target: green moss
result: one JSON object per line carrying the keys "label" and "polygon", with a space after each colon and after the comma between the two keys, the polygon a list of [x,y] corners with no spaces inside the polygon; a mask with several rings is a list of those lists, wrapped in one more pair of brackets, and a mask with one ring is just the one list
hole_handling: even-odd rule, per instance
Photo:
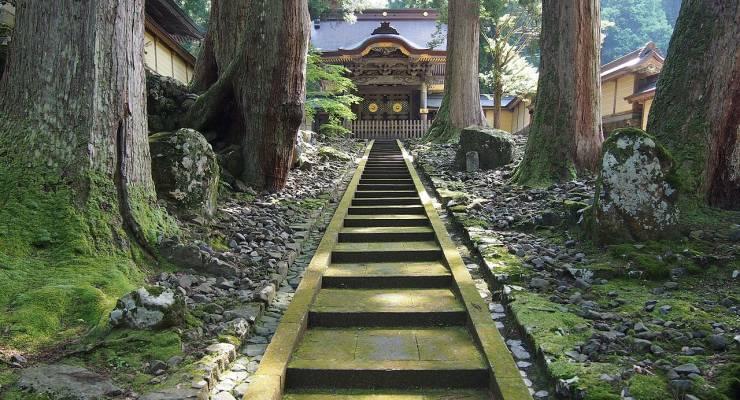
{"label": "green moss", "polygon": [[[112,309],[117,299],[145,280],[145,273],[133,260],[137,249],[130,246],[130,241],[123,229],[118,208],[118,194],[112,179],[94,174],[76,176],[74,180],[68,179],[59,166],[75,149],[67,143],[45,143],[46,137],[0,115],[0,230],[0,326],[10,326],[9,334],[0,336],[0,345],[21,350],[25,353],[34,352],[58,341],[79,337],[95,327],[105,325],[108,311]],[[144,211],[143,202],[134,201],[134,210],[150,240],[167,231],[164,216],[157,210]],[[29,149],[39,149],[36,154],[57,154],[46,147],[59,145],[59,158],[35,163],[25,156]]]}
{"label": "green moss", "polygon": [[466,227],[476,227],[486,229],[489,225],[487,220],[470,216],[466,214],[464,215],[460,215],[456,218]]}
{"label": "green moss", "polygon": [[572,313],[560,309],[561,305],[551,302],[541,295],[534,293],[521,291],[514,294],[515,301],[510,305],[517,320],[535,339],[536,345],[549,355],[563,357],[564,352],[571,350],[578,342],[584,342],[591,336],[592,330],[586,320]]}
{"label": "green moss", "polygon": [[533,187],[547,187],[552,183],[572,180],[577,176],[571,150],[573,145],[571,113],[567,104],[561,101],[558,85],[560,78],[552,68],[542,69],[536,101],[536,110],[529,128],[529,135],[523,159],[516,169],[512,178],[512,183]]}
{"label": "green moss", "polygon": [[631,397],[642,400],[664,400],[672,397],[669,391],[665,380],[658,376],[642,375],[634,375],[628,382]]}
{"label": "green moss", "polygon": [[574,389],[579,389],[585,392],[584,400],[620,400],[620,388],[600,379],[601,374],[606,374],[614,376],[620,374],[620,369],[616,365],[609,363],[590,363],[588,364],[572,362],[564,358],[561,358],[547,365],[549,374],[555,378],[567,380],[578,376],[578,381],[574,385]]}
{"label": "green moss", "polygon": [[740,356],[736,355],[728,361],[729,362],[721,367],[715,376],[712,383],[703,380],[695,381],[694,385],[697,389],[693,391],[701,398],[708,400],[728,400],[740,398]]}
{"label": "green moss", "polygon": [[531,270],[523,267],[522,263],[520,258],[509,253],[507,248],[503,246],[487,246],[482,254],[491,270],[494,275],[507,275],[509,283],[522,283],[526,278],[532,274]]}
{"label": "green moss", "polygon": [[450,120],[449,111],[449,95],[448,91],[445,91],[441,105],[428,131],[425,135],[423,139],[424,142],[440,143],[455,142],[459,141],[460,134],[463,127],[455,127]]}

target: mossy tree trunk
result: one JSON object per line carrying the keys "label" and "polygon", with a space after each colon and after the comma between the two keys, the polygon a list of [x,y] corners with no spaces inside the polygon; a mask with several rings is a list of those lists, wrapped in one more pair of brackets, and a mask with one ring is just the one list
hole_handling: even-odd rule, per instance
{"label": "mossy tree trunk", "polygon": [[[242,172],[240,177],[244,182],[270,190],[281,190],[285,185],[296,140],[296,134],[303,118],[305,98],[305,74],[310,28],[307,0],[250,0],[246,6],[246,27],[241,40],[218,39],[214,34],[213,49],[232,46],[230,50],[223,50],[224,59],[232,58],[225,69],[219,72],[218,80],[202,95],[191,109],[187,119],[190,126],[201,131],[216,130],[226,131],[229,138],[236,139],[242,150]],[[222,19],[229,19],[234,16],[221,12]],[[222,56],[215,50],[217,64]]]}
{"label": "mossy tree trunk", "polygon": [[740,85],[740,7],[737,1],[684,0],[668,50],[668,55],[658,82],[656,96],[650,111],[647,130],[669,149],[677,163],[679,179],[683,186],[681,191],[693,198],[698,198],[713,206],[729,209],[740,209]]}
{"label": "mossy tree trunk", "polygon": [[212,0],[209,19],[208,31],[204,40],[202,48],[196,63],[193,80],[191,86],[195,92],[204,92],[213,85],[235,57],[246,30],[247,18],[247,11],[249,0]]}
{"label": "mossy tree trunk", "polygon": [[448,21],[447,44],[448,53],[445,77],[445,91],[442,104],[425,138],[426,141],[443,142],[457,140],[462,129],[471,125],[484,125],[485,121],[480,103],[479,71],[480,5],[478,0],[451,0],[448,5]]}
{"label": "mossy tree trunk", "polygon": [[[123,232],[147,249],[158,233],[149,230],[149,218],[156,209],[156,197],[152,180],[147,132],[143,51],[144,35],[144,0],[50,1],[18,0],[17,21],[6,70],[0,84],[0,207],[14,204],[21,209],[37,209],[42,206],[34,199],[55,197],[58,217],[62,221],[63,210],[71,210],[90,225],[89,235],[103,247],[108,247],[114,240],[126,247]],[[16,218],[11,229],[27,225],[29,229],[61,230],[60,226],[34,226],[33,221],[23,221],[21,212],[8,218]]]}
{"label": "mossy tree trunk", "polygon": [[595,170],[601,154],[603,135],[601,130],[599,61],[600,57],[600,12],[598,0],[575,0],[571,1],[543,0],[540,74],[533,118],[529,130],[529,138],[523,160],[516,170],[513,179],[515,183],[532,186],[544,186],[553,182],[570,180],[575,177],[578,171]]}

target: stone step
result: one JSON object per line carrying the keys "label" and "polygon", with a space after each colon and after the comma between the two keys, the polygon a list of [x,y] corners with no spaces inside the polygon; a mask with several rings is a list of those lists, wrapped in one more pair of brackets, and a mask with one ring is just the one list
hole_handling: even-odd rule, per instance
{"label": "stone step", "polygon": [[401,167],[406,168],[406,166],[405,161],[393,161],[369,160],[366,164],[366,168],[369,167]]}
{"label": "stone step", "polygon": [[385,214],[383,215],[347,215],[344,221],[344,227],[381,227],[404,226],[427,226],[430,224],[428,218],[423,215],[401,215]]}
{"label": "stone step", "polygon": [[410,178],[368,178],[362,177],[359,184],[413,184],[413,180],[409,177]]}
{"label": "stone step", "polygon": [[449,288],[452,280],[450,271],[440,262],[387,262],[385,263],[354,263],[330,264],[323,277],[322,282],[322,288],[437,288]]}
{"label": "stone step", "polygon": [[334,263],[353,262],[387,262],[410,261],[438,261],[442,256],[442,251],[439,245],[433,241],[417,241],[415,242],[408,242],[372,243],[368,242],[360,243],[337,243],[332,251],[331,260]]}
{"label": "stone step", "polygon": [[283,396],[284,400],[389,400],[489,400],[492,398],[488,390],[461,389],[391,390],[360,390],[356,389],[340,390],[336,390],[306,389],[307,390],[298,390],[287,393]]}
{"label": "stone step", "polygon": [[309,310],[309,326],[314,327],[339,327],[418,326],[438,326],[465,325],[467,318],[464,306],[449,288],[421,289],[412,288],[348,289],[327,288],[320,290],[317,298]]}
{"label": "stone step", "polygon": [[418,193],[416,191],[406,190],[357,190],[354,195],[355,198],[373,198],[396,197],[418,197]]}
{"label": "stone step", "polygon": [[352,206],[358,206],[381,205],[408,205],[421,204],[421,201],[419,197],[382,197],[378,198],[355,198],[352,202]]}
{"label": "stone step", "polygon": [[435,238],[435,232],[431,227],[427,226],[421,227],[357,227],[343,228],[339,233],[339,242],[387,242],[410,241],[433,241]]}
{"label": "stone step", "polygon": [[461,327],[409,328],[315,328],[308,330],[288,365],[286,383],[287,389],[308,388],[326,388],[339,389],[362,388],[392,389],[427,388],[487,388],[489,384],[489,371],[466,328]]}
{"label": "stone step", "polygon": [[363,191],[372,191],[370,190],[385,191],[397,190],[402,191],[410,191],[415,190],[415,186],[412,184],[359,184],[356,190]]}
{"label": "stone step", "polygon": [[366,215],[391,214],[402,214],[425,215],[425,208],[420,204],[416,205],[398,205],[372,206],[353,206],[348,209],[348,215]]}
{"label": "stone step", "polygon": [[407,172],[395,173],[387,173],[379,172],[381,173],[373,172],[364,172],[361,177],[363,179],[411,179],[411,175]]}

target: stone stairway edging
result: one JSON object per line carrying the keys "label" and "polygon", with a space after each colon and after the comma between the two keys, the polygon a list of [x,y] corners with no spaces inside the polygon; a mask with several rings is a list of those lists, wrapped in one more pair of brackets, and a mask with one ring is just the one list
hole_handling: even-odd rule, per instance
{"label": "stone stairway edging", "polygon": [[328,266],[331,255],[331,251],[338,240],[338,235],[362,174],[374,141],[370,141],[366,146],[362,159],[353,172],[353,178],[346,187],[341,200],[311,260],[288,308],[284,314],[278,327],[260,363],[260,367],[252,376],[252,381],[243,397],[246,400],[279,400],[282,396],[288,362],[293,351],[300,341],[308,323],[308,309],[320,290],[323,272]]}
{"label": "stone stairway edging", "polygon": [[[234,334],[229,337],[233,340],[228,343],[224,342],[214,343],[206,348],[206,355],[192,365],[198,376],[175,384],[173,388],[163,389],[142,395],[139,400],[173,400],[177,399],[194,400],[209,400],[211,392],[218,382],[219,378],[237,358],[239,350],[254,333],[254,325],[259,320],[274,301],[277,290],[286,279],[290,268],[296,260],[303,252],[312,232],[318,228],[327,212],[332,211],[331,200],[344,193],[349,184],[347,177],[355,174],[355,156],[345,166],[345,172],[337,179],[337,183],[332,189],[328,198],[310,216],[307,222],[290,226],[294,229],[299,229],[306,233],[304,237],[296,240],[297,248],[288,252],[285,261],[288,267],[278,269],[278,273],[271,275],[271,283],[260,291],[258,295],[262,302],[251,302],[246,305],[258,305],[259,311],[255,313],[254,321],[249,321],[249,329],[244,330],[244,334]],[[369,142],[363,151],[364,155],[370,147]]]}
{"label": "stone stairway edging", "polygon": [[530,349],[535,349],[535,361],[539,370],[544,372],[545,376],[551,387],[557,390],[557,386],[561,383],[559,378],[555,377],[547,367],[547,360],[544,351],[541,347],[536,345],[536,341],[534,337],[521,322],[510,306],[512,299],[509,294],[514,290],[505,280],[493,273],[493,269],[489,264],[479,246],[473,239],[475,235],[475,230],[465,226],[460,217],[460,213],[455,212],[442,200],[446,198],[441,193],[439,188],[435,185],[431,175],[424,164],[420,163],[415,160],[413,164],[417,167],[424,179],[433,190],[435,195],[455,226],[463,233],[463,239],[471,245],[467,246],[474,251],[474,254],[482,260],[484,264],[484,268],[478,268],[491,289],[496,290],[501,294],[501,304],[505,307],[507,314],[513,317],[512,319],[518,334],[526,341],[527,345]]}
{"label": "stone stairway edging", "polygon": [[[503,337],[492,322],[487,307],[481,303],[481,297],[461,257],[428,194],[417,169],[415,159],[399,139],[398,144],[401,149],[415,185],[425,207],[426,214],[435,230],[438,241],[443,250],[444,257],[453,275],[453,280],[469,314],[468,324],[472,325],[471,332],[478,342],[491,368],[491,392],[495,394],[497,398],[509,400],[531,400],[532,397],[506,344]],[[437,189],[434,185],[434,197],[438,196]],[[506,352],[499,351],[502,347]],[[422,168],[422,174],[426,173]]]}

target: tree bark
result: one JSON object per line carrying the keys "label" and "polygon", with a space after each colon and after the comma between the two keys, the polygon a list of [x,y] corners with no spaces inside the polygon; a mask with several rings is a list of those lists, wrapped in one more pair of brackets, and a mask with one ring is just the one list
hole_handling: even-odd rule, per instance
{"label": "tree bark", "polygon": [[195,92],[203,92],[212,86],[233,60],[241,46],[247,27],[247,11],[250,0],[212,0],[209,20],[208,31],[204,40],[202,49],[195,66],[194,77],[191,86]]}
{"label": "tree bark", "polygon": [[702,0],[684,0],[657,87],[656,96],[650,111],[647,130],[669,149],[677,162],[679,180],[682,184],[681,191],[693,198],[698,198],[712,206],[736,210],[740,209],[740,108],[740,7],[737,2]]}
{"label": "tree bark", "polygon": [[448,21],[447,44],[448,53],[445,77],[445,93],[442,104],[425,138],[426,141],[444,142],[458,139],[461,130],[471,125],[485,125],[485,119],[480,103],[479,73],[478,69],[479,65],[480,5],[478,0],[450,0],[448,6]]}
{"label": "tree bark", "polygon": [[601,153],[603,135],[601,130],[599,61],[600,57],[600,12],[598,0],[575,0],[571,1],[543,0],[540,74],[533,118],[529,131],[529,137],[523,160],[516,170],[513,179],[515,183],[532,186],[545,186],[554,181],[566,181],[574,178],[577,172],[596,169]]}
{"label": "tree bark", "polygon": [[[84,1],[70,0],[48,1],[18,0],[17,22],[6,70],[0,84],[0,175],[5,190],[11,190],[16,198],[50,187],[66,187],[76,208],[89,219],[100,218],[109,226],[108,234],[122,227],[147,250],[153,234],[143,228],[142,220],[156,204],[156,197],[152,180],[146,122],[145,85],[143,54],[144,22],[144,0],[119,1],[111,0]],[[59,204],[60,211],[70,205]],[[91,226],[102,221],[90,221]],[[25,166],[26,172],[17,171]]]}
{"label": "tree bark", "polygon": [[[289,169],[297,132],[303,117],[305,98],[305,72],[310,30],[307,0],[270,1],[266,0],[250,0],[246,7],[246,27],[242,41],[224,40],[214,35],[213,47],[216,61],[232,59],[227,68],[220,74],[217,82],[200,97],[188,114],[188,124],[197,130],[225,129],[229,138],[236,140],[241,147],[243,167],[240,176],[244,182],[273,191],[284,187]],[[233,18],[233,15],[221,13],[223,19]]]}
{"label": "tree bark", "polygon": [[494,119],[493,117],[494,122],[493,127],[496,129],[501,129],[501,111],[502,107],[501,106],[503,94],[502,82],[499,78],[494,84]]}

